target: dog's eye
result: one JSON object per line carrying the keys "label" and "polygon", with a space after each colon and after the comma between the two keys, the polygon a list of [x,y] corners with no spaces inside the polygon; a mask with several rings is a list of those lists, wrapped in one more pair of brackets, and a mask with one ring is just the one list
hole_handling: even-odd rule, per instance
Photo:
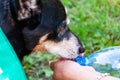
{"label": "dog's eye", "polygon": [[64,21],[59,25],[57,29],[58,37],[61,37],[62,36],[69,30],[67,25],[66,20]]}
{"label": "dog's eye", "polygon": [[47,40],[55,40],[56,39],[58,34],[55,32],[51,33],[50,33],[47,38]]}
{"label": "dog's eye", "polygon": [[63,27],[63,26],[57,30],[58,36],[59,37],[61,37],[65,35],[65,33],[69,31],[68,27],[67,26]]}

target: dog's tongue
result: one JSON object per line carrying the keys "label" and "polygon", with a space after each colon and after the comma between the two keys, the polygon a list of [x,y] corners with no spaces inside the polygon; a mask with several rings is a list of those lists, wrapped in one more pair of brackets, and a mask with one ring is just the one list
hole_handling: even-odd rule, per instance
{"label": "dog's tongue", "polygon": [[84,56],[84,54],[82,53],[80,53],[79,56]]}

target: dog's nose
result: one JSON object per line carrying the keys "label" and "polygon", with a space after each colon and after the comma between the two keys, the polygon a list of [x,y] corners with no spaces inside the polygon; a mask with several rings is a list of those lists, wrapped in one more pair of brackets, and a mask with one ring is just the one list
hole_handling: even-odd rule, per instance
{"label": "dog's nose", "polygon": [[85,50],[83,47],[80,47],[79,50],[79,54],[83,53]]}

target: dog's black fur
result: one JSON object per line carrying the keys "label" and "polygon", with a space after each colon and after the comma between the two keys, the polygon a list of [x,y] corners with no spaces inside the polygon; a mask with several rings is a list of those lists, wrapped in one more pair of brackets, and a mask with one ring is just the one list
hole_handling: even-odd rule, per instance
{"label": "dog's black fur", "polygon": [[[31,0],[21,0],[22,4],[23,7],[21,7],[20,2],[21,1],[15,0],[0,0],[0,25],[5,33],[8,39],[12,45],[18,56],[21,60],[23,57],[23,56],[31,52],[36,45],[37,45],[40,38],[44,35],[49,33],[48,37],[45,39],[49,40],[60,41],[63,39],[61,37],[65,34],[66,34],[72,31],[67,27],[66,18],[66,13],[64,7],[60,1],[61,0],[36,0],[37,4],[37,8],[33,9],[31,8],[26,4],[23,2],[29,1]],[[80,47],[79,53],[80,52],[84,52],[83,47]],[[22,13],[22,8],[24,8],[25,11],[27,11],[27,13]],[[26,18],[22,18],[21,15],[24,16],[25,14],[29,14],[28,15],[24,17]],[[82,45],[80,41],[78,39],[79,44]],[[68,38],[71,36],[68,34],[67,37]]]}

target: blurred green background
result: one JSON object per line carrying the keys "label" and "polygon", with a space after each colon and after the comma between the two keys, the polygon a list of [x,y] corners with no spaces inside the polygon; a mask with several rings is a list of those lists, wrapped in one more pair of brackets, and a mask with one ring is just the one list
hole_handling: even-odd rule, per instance
{"label": "blurred green background", "polygon": [[[62,1],[68,12],[67,14],[70,19],[70,25],[69,23],[70,28],[80,39],[83,43],[85,47],[86,50],[85,53],[86,56],[95,51],[98,50],[112,46],[119,46],[120,44],[120,0],[62,0]],[[51,54],[42,53],[44,54],[39,53],[34,53],[30,55],[25,57],[23,61],[24,68],[28,77],[28,80],[51,80],[52,71],[50,70],[49,65],[49,61],[54,60],[56,57]]]}

